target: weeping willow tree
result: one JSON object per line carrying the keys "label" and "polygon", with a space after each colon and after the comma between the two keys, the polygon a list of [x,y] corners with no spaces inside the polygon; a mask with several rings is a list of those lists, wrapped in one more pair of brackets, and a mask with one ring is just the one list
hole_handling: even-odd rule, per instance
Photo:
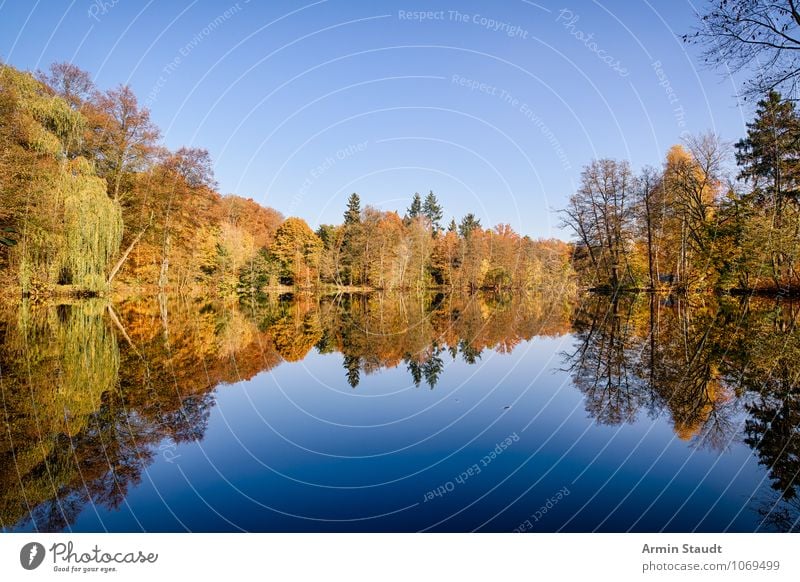
{"label": "weeping willow tree", "polygon": [[89,163],[83,157],[68,161],[63,161],[53,177],[42,181],[41,187],[34,192],[34,199],[25,215],[21,226],[19,278],[24,293],[57,285],[70,285],[73,291],[95,293],[103,291],[107,288],[107,274],[110,262],[119,251],[123,228],[121,209],[118,203],[107,196],[105,181],[94,175]]}
{"label": "weeping willow tree", "polygon": [[77,155],[86,124],[86,118],[31,75],[0,64],[0,144],[3,154],[14,171],[0,172],[0,191],[6,212],[19,236],[15,237],[16,245],[9,252],[7,260],[22,288],[23,294],[43,290],[52,290],[55,285],[70,285],[75,292],[97,292],[105,290],[109,263],[119,249],[122,235],[122,219],[119,204],[107,198],[105,181],[95,175],[94,169],[86,159]]}
{"label": "weeping willow tree", "polygon": [[74,285],[81,290],[96,292],[106,288],[108,266],[119,250],[122,238],[123,226],[120,204],[107,196],[105,180],[93,175],[89,165],[82,157],[69,162],[60,182],[60,193],[63,198],[64,218],[64,244],[59,263],[58,283]]}
{"label": "weeping willow tree", "polygon": [[0,65],[0,88],[16,103],[17,115],[15,121],[18,126],[20,139],[34,151],[58,157],[64,157],[79,144],[86,124],[86,119],[81,113],[75,110],[63,99],[59,97],[29,73],[17,70],[6,65]]}

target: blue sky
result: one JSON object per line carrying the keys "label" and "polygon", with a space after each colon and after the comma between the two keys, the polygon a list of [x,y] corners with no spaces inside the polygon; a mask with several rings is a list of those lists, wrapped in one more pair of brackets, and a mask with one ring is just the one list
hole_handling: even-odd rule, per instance
{"label": "blue sky", "polygon": [[446,219],[474,211],[485,226],[506,222],[531,237],[564,237],[555,212],[576,187],[582,166],[598,156],[628,159],[634,168],[660,164],[669,146],[680,141],[682,133],[713,130],[731,142],[742,136],[753,109],[736,101],[737,79],[701,68],[697,48],[685,46],[678,37],[695,24],[694,10],[701,5],[686,1],[532,2],[526,0],[482,1],[253,1],[135,2],[130,0],[0,1],[0,59],[22,69],[46,68],[52,61],[71,61],[90,72],[101,89],[129,83],[163,132],[163,142],[173,150],[185,144],[210,150],[221,191],[250,197],[287,215],[300,215],[312,225],[340,221],[348,194],[358,192],[365,204],[403,212],[414,192],[435,191],[445,207]]}

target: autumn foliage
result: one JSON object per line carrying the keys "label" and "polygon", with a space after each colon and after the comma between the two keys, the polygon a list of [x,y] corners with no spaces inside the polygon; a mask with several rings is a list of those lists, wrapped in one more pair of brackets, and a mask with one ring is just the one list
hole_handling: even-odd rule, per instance
{"label": "autumn foliage", "polygon": [[305,288],[344,287],[423,290],[434,287],[457,289],[571,288],[573,279],[569,261],[571,246],[558,241],[537,241],[518,235],[507,224],[486,230],[471,213],[445,231],[441,224],[444,212],[433,191],[424,198],[416,194],[404,215],[362,206],[357,193],[349,197],[342,225],[322,225],[314,232],[302,218],[287,218],[244,197],[219,195],[213,173],[213,164],[206,150],[184,147],[172,152],[160,145],[160,132],[127,85],[100,92],[87,73],[68,63],[56,63],[48,73],[29,74],[4,65],[0,69],[0,193],[0,223],[5,241],[0,249],[0,277],[6,289],[24,294],[157,292],[249,294],[284,286]]}

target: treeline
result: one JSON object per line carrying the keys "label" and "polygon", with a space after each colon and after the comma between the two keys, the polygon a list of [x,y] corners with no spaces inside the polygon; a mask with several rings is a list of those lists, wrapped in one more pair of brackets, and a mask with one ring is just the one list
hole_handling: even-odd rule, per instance
{"label": "treeline", "polygon": [[4,289],[25,294],[58,292],[95,293],[115,290],[208,291],[226,294],[247,293],[283,285],[308,288],[334,285],[383,289],[466,288],[524,288],[571,285],[570,246],[559,241],[537,241],[518,235],[507,224],[485,230],[473,214],[442,228],[443,211],[433,192],[424,199],[416,194],[404,216],[362,205],[356,193],[350,197],[342,225],[324,225],[315,232],[300,218],[287,218],[244,197],[219,195],[207,150],[194,148],[166,149],[160,142],[160,132],[128,86],[99,91],[87,73],[66,62],[34,75],[0,64],[0,281]]}
{"label": "treeline", "polygon": [[[669,150],[662,168],[646,168],[635,176],[627,162],[608,159],[594,161],[583,169],[579,190],[572,195],[563,213],[564,225],[572,229],[577,240],[573,263],[584,285],[607,290],[636,289],[686,291],[749,291],[796,292],[800,287],[800,120],[793,101],[783,99],[773,90],[758,105],[755,118],[748,126],[747,136],[731,147],[712,134],[692,136]],[[734,152],[739,172],[729,174],[726,163]]]}

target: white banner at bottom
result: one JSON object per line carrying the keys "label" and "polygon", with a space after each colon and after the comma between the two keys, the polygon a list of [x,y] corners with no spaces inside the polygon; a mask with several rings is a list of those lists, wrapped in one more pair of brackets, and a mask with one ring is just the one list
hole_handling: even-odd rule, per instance
{"label": "white banner at bottom", "polygon": [[196,576],[201,579],[258,580],[393,581],[445,579],[453,580],[586,579],[643,580],[800,580],[799,537],[789,534],[15,534],[0,535],[0,577],[4,580],[64,580],[119,581],[164,580],[171,576]]}

